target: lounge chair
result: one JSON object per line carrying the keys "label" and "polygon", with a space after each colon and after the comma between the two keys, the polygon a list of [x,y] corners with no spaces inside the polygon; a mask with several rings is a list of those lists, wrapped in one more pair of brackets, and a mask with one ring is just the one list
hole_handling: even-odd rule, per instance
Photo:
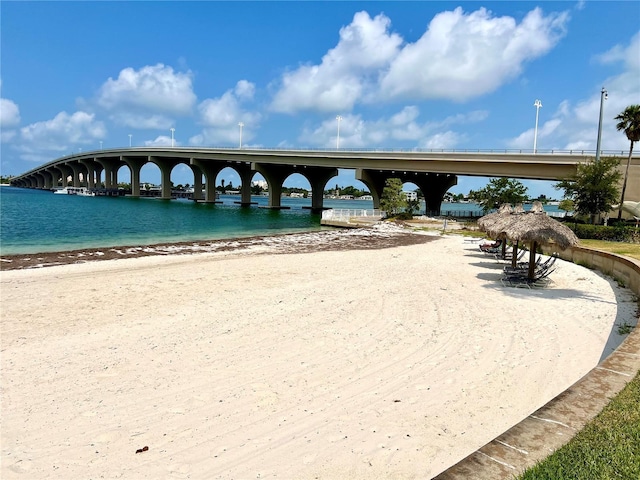
{"label": "lounge chair", "polygon": [[529,278],[526,270],[519,272],[515,272],[508,274],[504,274],[501,281],[504,286],[533,288],[536,287],[546,287],[550,281],[549,276],[556,268],[543,268],[535,271],[533,278]]}

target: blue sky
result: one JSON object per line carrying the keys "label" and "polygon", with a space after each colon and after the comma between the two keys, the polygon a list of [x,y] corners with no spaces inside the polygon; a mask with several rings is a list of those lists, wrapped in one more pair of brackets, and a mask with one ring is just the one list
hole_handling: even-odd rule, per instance
{"label": "blue sky", "polygon": [[[540,98],[537,149],[596,149],[601,87],[607,88],[602,136],[602,150],[629,150],[625,134],[616,131],[614,117],[630,104],[640,103],[640,1],[526,2],[19,2],[3,1],[0,5],[0,83],[1,174],[18,174],[68,153],[128,146],[130,137],[133,146],[171,145],[171,127],[176,145],[237,147],[242,123],[242,146],[273,148],[335,148],[340,114],[340,148],[532,149],[536,114],[534,101]],[[485,186],[486,178],[460,177],[454,193],[464,193]],[[550,183],[525,181],[531,195],[560,196]],[[188,167],[179,165],[172,173],[173,183],[193,183]],[[159,182],[159,171],[149,164],[142,169],[142,181]],[[358,185],[350,171],[343,171],[329,184]],[[217,179],[238,183],[238,176],[226,168]],[[305,179],[295,174],[284,184],[307,187]],[[122,168],[119,179],[128,178],[128,171]]]}

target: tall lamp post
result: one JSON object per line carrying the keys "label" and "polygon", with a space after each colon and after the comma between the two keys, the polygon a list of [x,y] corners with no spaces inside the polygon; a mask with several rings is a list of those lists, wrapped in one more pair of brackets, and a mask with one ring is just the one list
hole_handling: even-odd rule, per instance
{"label": "tall lamp post", "polygon": [[171,134],[171,147],[174,147],[174,136],[175,128],[170,128]]}
{"label": "tall lamp post", "polygon": [[536,107],[536,117],[535,124],[534,137],[533,154],[537,153],[537,140],[538,124],[539,110],[542,106],[541,100],[537,99],[536,99],[534,103],[534,107]]}
{"label": "tall lamp post", "polygon": [[98,142],[100,143],[100,150],[104,149],[103,148],[103,141]]}
{"label": "tall lamp post", "polygon": [[604,100],[608,99],[608,94],[607,90],[603,87],[601,91],[600,108],[599,118],[598,131],[596,151],[596,155],[595,159],[597,163],[600,159],[601,139],[602,128],[603,114],[603,108]]}
{"label": "tall lamp post", "polygon": [[132,134],[130,134],[128,135],[129,139],[129,147],[133,146],[132,145]]}
{"label": "tall lamp post", "polygon": [[242,130],[244,126],[244,124],[243,122],[239,122],[238,125],[240,129],[239,146],[239,148],[242,148]]}
{"label": "tall lamp post", "polygon": [[336,149],[339,149],[340,131],[340,123],[342,119],[343,118],[339,115],[336,116],[337,124],[337,132]]}

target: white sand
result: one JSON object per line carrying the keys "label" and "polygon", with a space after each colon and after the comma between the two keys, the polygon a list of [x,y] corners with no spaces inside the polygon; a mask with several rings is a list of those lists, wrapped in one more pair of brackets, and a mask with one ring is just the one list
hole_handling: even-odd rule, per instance
{"label": "white sand", "polygon": [[381,250],[276,255],[234,254],[201,254],[121,260],[0,273],[2,353],[2,463],[0,475],[3,479],[176,478],[264,478],[329,479],[430,478],[494,438],[571,385],[598,363],[609,340],[619,341],[615,325],[635,316],[630,293],[594,272],[560,260],[551,288],[540,290],[505,288],[498,281],[501,266],[458,237],[446,237],[427,244]]}

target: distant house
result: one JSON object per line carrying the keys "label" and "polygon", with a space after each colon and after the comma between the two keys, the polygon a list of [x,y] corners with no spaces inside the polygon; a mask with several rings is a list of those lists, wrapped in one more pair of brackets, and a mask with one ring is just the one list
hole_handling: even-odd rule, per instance
{"label": "distant house", "polygon": [[402,191],[405,194],[407,201],[413,201],[418,200],[418,197],[417,192]]}

